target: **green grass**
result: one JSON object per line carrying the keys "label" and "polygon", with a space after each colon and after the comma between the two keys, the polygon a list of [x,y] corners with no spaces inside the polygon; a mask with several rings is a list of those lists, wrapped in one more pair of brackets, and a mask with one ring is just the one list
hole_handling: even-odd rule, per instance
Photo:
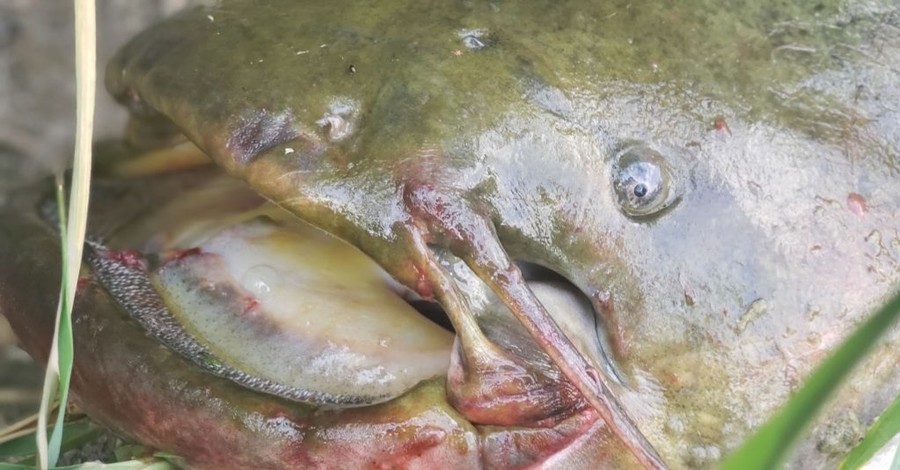
{"label": "green grass", "polygon": [[[896,435],[900,434],[900,396],[898,396],[878,418],[868,430],[863,440],[852,450],[845,457],[840,467],[841,470],[853,470],[859,468],[864,464],[879,450]],[[900,469],[900,449],[894,459],[893,469]]]}
{"label": "green grass", "polygon": [[[78,448],[96,437],[102,429],[85,418],[63,424],[63,437],[60,442],[60,450],[63,451]],[[15,458],[19,459],[33,457],[38,453],[35,431],[4,440],[0,440],[0,459]]]}
{"label": "green grass", "polygon": [[[62,276],[55,328],[44,381],[36,441],[39,468],[44,469],[55,466],[59,456],[63,437],[62,433],[74,355],[71,321],[71,315],[81,262],[85,235],[89,195],[91,164],[91,151],[96,88],[96,8],[94,0],[74,0],[75,17],[76,93],[76,138],[68,218],[64,212],[65,202],[60,176],[58,187],[58,200],[60,211],[60,232],[63,240],[62,265]],[[52,405],[58,397],[59,411],[51,436],[47,437],[49,415]]]}
{"label": "green grass", "polygon": [[[166,461],[154,459],[150,461],[138,460],[133,460],[106,464],[102,463],[87,463],[69,466],[57,467],[49,467],[53,470],[96,470],[100,469],[111,470],[177,470],[175,466]],[[0,463],[0,470],[33,470],[35,465],[25,465]]]}
{"label": "green grass", "polygon": [[884,333],[888,331],[900,315],[900,293],[897,293],[868,319],[853,331],[811,374],[776,415],[769,420],[724,461],[721,467],[724,470],[750,470],[755,469],[766,470],[776,468],[783,462],[793,445],[804,432],[809,424],[831,395],[842,385],[843,381],[853,368],[864,359],[867,353]]}
{"label": "green grass", "polygon": [[[152,452],[141,446],[125,445],[115,450],[116,462],[104,464],[93,462],[61,467],[52,466],[48,468],[59,470],[104,469],[143,470],[174,470],[179,468],[169,460],[177,460],[177,457],[161,452]],[[8,438],[0,439],[0,459],[5,460],[11,459],[16,463],[6,463],[0,462],[0,470],[7,470],[34,469],[38,457],[37,436],[37,429],[17,434]],[[60,442],[60,451],[64,452],[69,450],[78,449],[96,438],[102,433],[103,429],[86,418],[81,418],[64,424],[60,434],[64,436]]]}

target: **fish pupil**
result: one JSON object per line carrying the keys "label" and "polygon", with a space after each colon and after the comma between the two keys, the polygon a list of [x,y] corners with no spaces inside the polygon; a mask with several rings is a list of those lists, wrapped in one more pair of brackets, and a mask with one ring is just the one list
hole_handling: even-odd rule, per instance
{"label": "fish pupil", "polygon": [[645,184],[641,183],[638,183],[633,189],[633,193],[636,197],[640,198],[644,197],[648,193],[648,189]]}

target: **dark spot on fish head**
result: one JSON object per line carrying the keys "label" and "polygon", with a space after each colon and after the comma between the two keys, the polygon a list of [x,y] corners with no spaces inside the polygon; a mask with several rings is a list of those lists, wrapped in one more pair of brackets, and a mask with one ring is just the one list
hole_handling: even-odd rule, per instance
{"label": "dark spot on fish head", "polygon": [[295,124],[295,118],[291,111],[275,113],[264,109],[244,114],[233,128],[225,147],[231,152],[235,161],[241,164],[248,164],[261,153],[271,148],[285,143],[300,136],[301,131]]}

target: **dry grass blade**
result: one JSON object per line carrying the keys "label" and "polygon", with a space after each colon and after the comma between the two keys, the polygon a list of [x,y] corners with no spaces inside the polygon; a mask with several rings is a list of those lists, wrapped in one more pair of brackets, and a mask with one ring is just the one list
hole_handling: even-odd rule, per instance
{"label": "dry grass blade", "polygon": [[37,424],[39,415],[36,413],[10,425],[0,430],[0,444],[25,434],[35,431]]}
{"label": "dry grass blade", "polygon": [[15,422],[0,430],[0,443],[10,438],[10,436],[20,433],[23,430],[29,430],[29,431],[37,425],[38,415],[36,413],[32,415]]}
{"label": "dry grass blade", "polygon": [[85,234],[90,181],[91,153],[96,81],[96,9],[94,0],[74,0],[75,13],[76,95],[77,112],[75,152],[68,217],[59,219],[68,221],[63,232],[63,277],[55,331],[47,366],[40,412],[38,433],[39,467],[44,470],[55,463],[58,457],[64,413],[59,413],[53,436],[47,441],[47,423],[50,405],[58,387],[61,407],[64,411],[67,399],[72,360],[71,313],[80,268]]}

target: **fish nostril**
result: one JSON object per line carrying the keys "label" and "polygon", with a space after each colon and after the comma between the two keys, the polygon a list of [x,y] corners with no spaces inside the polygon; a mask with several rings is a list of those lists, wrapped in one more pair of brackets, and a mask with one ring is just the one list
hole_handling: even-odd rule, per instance
{"label": "fish nostril", "polygon": [[457,34],[463,45],[468,49],[477,51],[494,45],[497,41],[496,36],[490,31],[483,29],[468,29],[458,31]]}

